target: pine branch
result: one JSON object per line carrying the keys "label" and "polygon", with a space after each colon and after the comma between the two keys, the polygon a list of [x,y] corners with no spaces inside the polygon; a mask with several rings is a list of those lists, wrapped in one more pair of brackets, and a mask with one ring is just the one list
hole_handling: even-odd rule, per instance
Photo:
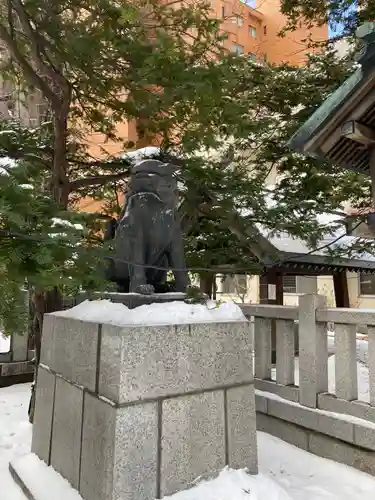
{"label": "pine branch", "polygon": [[8,49],[23,72],[24,72],[25,76],[29,81],[29,83],[40,89],[46,98],[52,102],[56,97],[44,80],[40,77],[23,55],[18,46],[16,41],[12,38],[10,34],[4,25],[0,24],[0,37],[6,45]]}
{"label": "pine branch", "polygon": [[128,176],[130,171],[125,171],[115,174],[111,174],[98,176],[94,177],[79,179],[72,181],[69,183],[71,190],[75,190],[83,187],[97,185],[102,185],[107,182],[119,180]]}
{"label": "pine branch", "polygon": [[[12,0],[16,12],[18,16],[19,20],[34,54],[34,59],[39,68],[40,72],[47,74],[51,78],[55,77],[56,68],[55,67],[51,73],[51,69],[46,65],[43,59],[43,56],[46,57],[46,53],[41,46],[42,36],[37,34],[32,27],[30,22],[29,15],[26,10],[23,4],[20,0]],[[50,64],[52,62],[48,61]]]}

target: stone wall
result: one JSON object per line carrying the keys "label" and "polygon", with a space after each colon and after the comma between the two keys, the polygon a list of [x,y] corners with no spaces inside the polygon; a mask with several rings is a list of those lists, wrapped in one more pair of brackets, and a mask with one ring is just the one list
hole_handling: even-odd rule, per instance
{"label": "stone wall", "polygon": [[[315,424],[315,430],[302,425],[295,424],[295,419],[290,421],[264,413],[258,411],[257,416],[257,429],[279,438],[297,447],[315,455],[335,461],[352,467],[369,474],[375,476],[375,452],[371,447],[371,439],[367,440],[365,448],[353,443],[355,440],[350,438],[345,440],[335,437],[340,434],[340,429],[346,428],[350,427],[347,422],[341,422],[337,418],[331,427],[335,429],[333,434],[327,432],[328,426],[326,425],[319,427]],[[300,423],[304,424],[303,419]]]}
{"label": "stone wall", "polygon": [[252,358],[252,342],[249,323],[241,322],[142,327],[134,326],[124,327],[86,322],[51,314],[45,316],[41,362],[37,377],[35,420],[33,431],[32,451],[66,478],[85,500],[150,500],[170,494],[187,487],[199,476],[220,470],[226,465],[235,468],[247,467],[253,474],[257,471],[256,426]]}

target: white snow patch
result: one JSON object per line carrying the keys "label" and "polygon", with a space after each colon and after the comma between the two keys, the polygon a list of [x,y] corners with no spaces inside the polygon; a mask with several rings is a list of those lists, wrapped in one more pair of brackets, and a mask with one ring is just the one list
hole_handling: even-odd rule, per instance
{"label": "white snow patch", "polygon": [[158,156],[160,153],[160,148],[151,146],[147,146],[147,147],[137,149],[137,150],[125,152],[120,155],[120,157],[128,160],[132,163],[135,164],[143,160],[154,157]]}
{"label": "white snow patch", "polygon": [[30,388],[30,384],[22,384],[0,389],[0,496],[1,500],[27,500],[23,493],[17,486],[13,480],[9,472],[9,462],[30,452],[31,436],[32,427],[29,423],[27,413],[29,400],[31,392]]}
{"label": "white snow patch", "polygon": [[[368,366],[368,343],[367,336],[364,334],[357,333],[356,337],[356,358],[358,362],[367,366]],[[330,355],[335,353],[335,336],[333,331],[328,331],[328,351]]]}
{"label": "white snow patch", "polygon": [[52,221],[52,227],[67,227],[74,228],[78,230],[83,230],[83,226],[80,224],[75,224],[67,220],[62,219],[58,218],[53,218]]}
{"label": "white snow patch", "polygon": [[0,334],[0,353],[8,353],[10,349],[10,346],[11,340],[9,336],[5,336],[1,331]]}
{"label": "white snow patch", "polygon": [[[260,473],[272,477],[279,485],[285,489],[293,500],[374,500],[375,478],[342,464],[315,456],[305,451],[288,444],[277,438],[258,431],[258,446],[259,468]],[[272,497],[265,495],[256,500],[272,500]],[[226,500],[235,500],[229,496]]]}
{"label": "white snow patch", "polygon": [[[370,402],[370,397],[369,374],[369,370],[367,366],[361,362],[357,362],[358,400],[368,403]],[[329,385],[328,389],[330,393],[335,394],[336,390],[335,383],[335,356],[331,356],[328,360]]]}
{"label": "white snow patch", "polygon": [[[0,174],[7,175],[8,175],[7,169],[8,170],[15,167],[17,164],[17,162],[11,158],[7,157],[0,157]],[[3,168],[1,168],[1,167],[5,167]]]}
{"label": "white snow patch", "polygon": [[165,303],[155,303],[147,305],[143,305],[134,309],[130,309],[125,305],[118,303],[114,303],[109,300],[99,300],[89,301],[87,300],[70,309],[53,313],[57,315],[81,320],[111,324],[120,326],[137,325],[187,324],[192,323],[222,322],[235,321],[247,321],[240,307],[232,302],[218,304],[213,301],[208,301],[207,304],[187,304],[180,301],[176,301]]}
{"label": "white snow patch", "polygon": [[[318,457],[262,432],[258,432],[259,476],[249,476],[243,471],[224,470],[215,480],[202,482],[192,489],[173,495],[170,500],[373,500],[375,489],[375,478],[350,467]],[[0,470],[1,500],[27,500],[10,475],[8,468],[9,461],[20,463],[17,458],[30,453],[31,433],[32,428],[27,419],[27,410],[30,394],[30,383],[0,389]],[[64,500],[81,500],[80,496],[62,479],[53,479],[53,485],[46,476],[52,470],[45,465],[42,477],[35,474],[32,479],[38,477],[38,483],[43,489],[46,500],[60,500],[64,492]],[[24,465],[28,465],[30,469],[25,472],[31,476],[35,470],[31,458],[25,458]],[[61,490],[56,488],[57,483],[61,486]]]}
{"label": "white snow patch", "polygon": [[[175,494],[167,498],[175,500],[256,500],[266,498],[270,500],[292,500],[285,490],[272,479],[261,474],[257,476],[251,476],[244,470],[233,470],[226,468],[214,479],[203,481],[192,488]],[[82,498],[61,475],[49,467],[34,454],[30,454],[15,461],[13,465],[28,487],[33,496],[39,500],[50,500],[52,491],[54,500],[82,500]],[[39,480],[43,476],[43,481]]]}
{"label": "white snow patch", "polygon": [[190,489],[175,494],[167,498],[171,500],[292,500],[288,493],[275,481],[266,475],[260,474],[256,476],[249,475],[245,470],[234,470],[226,468],[214,479],[210,481],[205,481]]}
{"label": "white snow patch", "polygon": [[70,484],[70,483],[51,467],[48,466],[34,454],[30,453],[12,462],[12,465],[23,482],[28,488],[33,497],[39,500],[51,500],[51,496],[55,500],[82,500],[81,496]]}
{"label": "white snow patch", "polygon": [[[345,249],[348,253],[352,247],[359,243],[372,243],[371,239],[348,235],[343,232],[337,231],[334,235],[324,237],[317,245],[317,249],[313,251],[311,249],[305,241],[291,236],[286,233],[275,234],[270,230],[259,224],[255,224],[255,226],[266,239],[280,251],[287,252],[294,254],[305,254],[329,256],[329,249],[337,249],[343,251],[343,258],[350,258],[344,254]],[[375,261],[375,256],[367,252],[361,252],[356,254],[353,253],[352,259],[373,262]]]}

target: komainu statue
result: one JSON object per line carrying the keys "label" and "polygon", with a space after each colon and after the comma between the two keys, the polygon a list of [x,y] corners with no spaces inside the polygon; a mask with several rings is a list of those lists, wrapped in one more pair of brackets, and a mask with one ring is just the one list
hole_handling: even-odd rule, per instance
{"label": "komainu statue", "polygon": [[174,165],[156,160],[144,160],[134,166],[132,170],[124,208],[114,230],[113,244],[114,248],[112,257],[109,261],[107,278],[117,284],[118,291],[125,293],[131,292],[147,294],[166,290],[167,270],[172,268],[175,280],[173,291],[180,292],[185,292],[189,282],[185,261],[182,235],[177,207],[178,198],[177,191],[177,184],[173,174],[176,168]]}

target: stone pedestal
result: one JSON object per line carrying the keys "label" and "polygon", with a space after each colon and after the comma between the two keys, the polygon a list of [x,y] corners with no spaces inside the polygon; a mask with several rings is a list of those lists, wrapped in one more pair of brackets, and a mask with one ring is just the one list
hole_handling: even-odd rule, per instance
{"label": "stone pedestal", "polygon": [[[155,303],[163,303],[177,301],[183,301],[187,298],[185,293],[179,293],[175,292],[171,293],[163,293],[146,295],[137,293],[100,292],[95,292],[91,298],[96,299],[107,299],[115,303],[121,303],[131,309],[144,305]],[[88,299],[90,297],[85,293],[81,293],[73,300],[67,302],[68,307],[72,307]]]}
{"label": "stone pedestal", "polygon": [[85,500],[154,500],[188,487],[198,476],[220,470],[226,465],[235,468],[247,468],[253,473],[257,472],[256,428],[252,360],[252,342],[249,322],[238,322],[161,326],[136,326],[122,327],[77,320],[51,314],[45,316],[41,362],[37,378],[35,419],[33,429],[32,452],[66,478]]}

